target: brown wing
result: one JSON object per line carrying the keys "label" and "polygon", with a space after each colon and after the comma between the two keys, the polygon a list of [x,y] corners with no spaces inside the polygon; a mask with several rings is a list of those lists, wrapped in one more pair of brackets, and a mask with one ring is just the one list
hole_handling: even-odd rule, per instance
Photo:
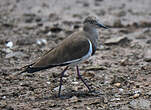
{"label": "brown wing", "polygon": [[32,65],[31,68],[42,68],[49,67],[53,66],[51,67],[62,65],[67,65],[64,63],[72,60],[75,60],[80,58],[87,54],[89,50],[89,43],[86,37],[81,33],[80,36],[77,32],[77,34],[73,34],[73,35],[66,39],[59,45],[54,49],[46,54],[39,59],[41,60],[39,60]]}
{"label": "brown wing", "polygon": [[70,64],[68,61],[76,60],[79,59],[87,54],[89,50],[90,46],[89,42],[86,36],[83,32],[78,32],[80,33],[75,33],[73,34],[62,42],[62,43],[55,48],[50,51],[49,51],[43,56],[35,62],[32,63],[32,64],[25,66],[21,72],[19,74],[26,72],[31,73],[42,70],[50,68],[57,66],[62,66]]}

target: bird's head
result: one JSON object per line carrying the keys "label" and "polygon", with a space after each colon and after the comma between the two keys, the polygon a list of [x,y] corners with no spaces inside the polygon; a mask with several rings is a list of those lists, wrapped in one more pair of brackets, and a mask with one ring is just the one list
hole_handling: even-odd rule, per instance
{"label": "bird's head", "polygon": [[109,28],[100,23],[98,19],[96,17],[92,16],[87,16],[89,17],[86,17],[83,23],[85,24],[83,25],[88,25],[92,27],[99,28],[103,28],[107,29]]}

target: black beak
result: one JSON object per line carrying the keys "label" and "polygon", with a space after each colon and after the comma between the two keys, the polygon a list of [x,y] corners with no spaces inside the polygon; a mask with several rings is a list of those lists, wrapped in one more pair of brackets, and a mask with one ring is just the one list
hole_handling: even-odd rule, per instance
{"label": "black beak", "polygon": [[103,25],[104,24],[97,23],[97,24],[100,28],[104,28],[107,29],[109,28]]}

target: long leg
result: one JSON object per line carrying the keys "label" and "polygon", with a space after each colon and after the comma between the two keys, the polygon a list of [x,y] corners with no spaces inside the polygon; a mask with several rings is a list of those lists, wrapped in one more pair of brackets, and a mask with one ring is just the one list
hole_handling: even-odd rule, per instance
{"label": "long leg", "polygon": [[60,84],[59,88],[58,97],[60,97],[61,88],[62,84],[62,77],[63,77],[65,72],[68,68],[68,66],[62,71],[60,79]]}
{"label": "long leg", "polygon": [[81,76],[79,72],[79,69],[77,65],[76,67],[78,76],[82,81],[83,82],[90,92],[91,92],[91,90],[87,84],[86,83]]}

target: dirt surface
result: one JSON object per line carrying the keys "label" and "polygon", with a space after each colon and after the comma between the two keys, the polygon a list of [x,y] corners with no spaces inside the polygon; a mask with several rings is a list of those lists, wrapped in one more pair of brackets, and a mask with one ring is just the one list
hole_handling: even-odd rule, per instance
{"label": "dirt surface", "polygon": [[[124,110],[151,110],[151,0],[0,0],[0,110],[46,110],[50,109],[55,110]],[[79,29],[82,25],[82,20],[89,15],[95,15],[99,17],[101,22],[111,28],[107,30],[100,29],[99,44],[96,54],[88,60],[79,66],[81,74],[90,87],[95,91],[90,94],[84,84],[78,79],[75,68],[71,68],[65,73],[65,77],[63,78],[62,97],[61,99],[57,97],[59,83],[60,73],[63,69],[63,67],[59,67],[31,74],[26,74],[14,77],[11,75],[19,72],[19,68],[34,61],[45,52],[54,47],[70,34]]]}

